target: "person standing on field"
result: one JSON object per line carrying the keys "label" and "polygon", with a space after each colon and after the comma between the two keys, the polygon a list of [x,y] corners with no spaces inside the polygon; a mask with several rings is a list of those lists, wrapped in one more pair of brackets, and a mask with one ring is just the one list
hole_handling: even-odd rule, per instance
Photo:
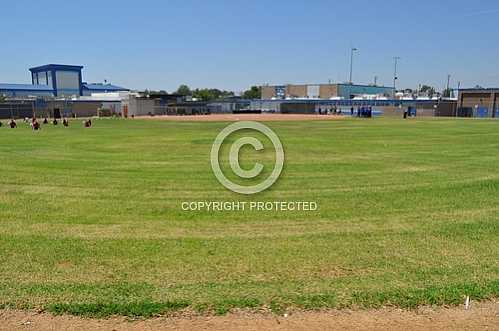
{"label": "person standing on field", "polygon": [[40,130],[40,125],[39,123],[35,118],[32,123],[32,128],[35,132],[36,131]]}

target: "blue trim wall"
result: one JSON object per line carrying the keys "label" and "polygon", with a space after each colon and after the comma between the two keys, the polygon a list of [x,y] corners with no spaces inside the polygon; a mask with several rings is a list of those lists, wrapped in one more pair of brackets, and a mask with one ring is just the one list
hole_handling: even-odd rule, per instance
{"label": "blue trim wall", "polygon": [[30,68],[29,70],[33,72],[48,71],[55,69],[55,70],[70,71],[81,71],[83,68],[83,66],[75,65],[68,65],[52,64],[48,64],[46,65]]}
{"label": "blue trim wall", "polygon": [[54,69],[51,70],[52,82],[52,87],[54,92],[54,96],[58,97],[57,87],[56,74],[56,70]]}
{"label": "blue trim wall", "polygon": [[79,92],[80,96],[83,96],[83,89],[82,74],[80,69],[79,74]]}
{"label": "blue trim wall", "polygon": [[40,93],[38,92],[47,93],[52,93],[52,91],[51,90],[47,90],[31,89],[0,89],[0,92],[13,92],[17,91],[28,92]]}

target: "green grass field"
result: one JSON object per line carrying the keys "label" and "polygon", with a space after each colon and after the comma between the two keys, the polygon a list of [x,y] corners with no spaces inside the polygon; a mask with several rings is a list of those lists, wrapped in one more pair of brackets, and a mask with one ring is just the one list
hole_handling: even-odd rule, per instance
{"label": "green grass field", "polygon": [[[499,122],[491,120],[423,120],[405,121],[392,119],[350,120],[343,121],[266,123],[280,136],[286,151],[286,165],[281,178],[271,189],[253,197],[240,196],[223,188],[211,172],[209,155],[212,143],[218,133],[228,123],[106,120],[97,120],[92,129],[84,129],[78,120],[69,128],[47,126],[39,133],[32,132],[23,124],[16,130],[0,127],[0,307],[37,308],[52,312],[94,316],[122,315],[147,317],[187,308],[206,313],[222,314],[234,308],[269,308],[278,313],[288,308],[308,309],[353,307],[362,308],[390,305],[408,308],[424,305],[460,304],[468,294],[475,300],[499,297]],[[182,201],[317,201],[320,210],[312,212],[186,212],[181,209]],[[262,153],[268,164],[271,153]]]}

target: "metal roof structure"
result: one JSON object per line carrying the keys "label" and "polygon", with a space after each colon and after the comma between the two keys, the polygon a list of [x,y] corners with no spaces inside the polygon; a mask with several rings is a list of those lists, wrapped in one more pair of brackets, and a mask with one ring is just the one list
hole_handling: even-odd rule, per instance
{"label": "metal roof structure", "polygon": [[30,68],[29,70],[32,72],[48,71],[52,70],[67,71],[81,71],[83,68],[83,66],[75,65],[70,65],[52,64],[48,64],[46,65]]}
{"label": "metal roof structure", "polygon": [[84,90],[97,91],[102,91],[100,92],[109,91],[128,91],[130,90],[119,86],[109,84],[95,83],[91,84],[87,83],[83,83],[83,86],[82,86]]}
{"label": "metal roof structure", "polygon": [[0,83],[0,91],[22,91],[31,92],[29,91],[38,92],[53,92],[53,90],[51,87],[44,85],[19,84],[10,84]]}

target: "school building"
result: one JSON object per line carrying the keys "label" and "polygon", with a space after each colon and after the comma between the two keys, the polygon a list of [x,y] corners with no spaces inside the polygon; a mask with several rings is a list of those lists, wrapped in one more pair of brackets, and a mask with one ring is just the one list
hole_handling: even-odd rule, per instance
{"label": "school building", "polygon": [[335,83],[333,84],[303,84],[297,85],[293,84],[270,86],[262,86],[262,99],[265,100],[288,99],[352,99],[358,96],[363,96],[367,95],[387,97],[393,98],[395,91],[393,87],[389,87],[372,85],[365,85],[347,84]]}
{"label": "school building", "polygon": [[31,84],[18,84],[0,83],[0,94],[4,95],[11,98],[47,97],[66,98],[77,98],[83,96],[90,96],[94,93],[102,93],[125,92],[129,91],[129,89],[111,84],[107,83],[87,83],[83,81],[82,74],[83,66],[74,65],[48,64],[46,65],[34,67],[29,69],[31,76]]}

